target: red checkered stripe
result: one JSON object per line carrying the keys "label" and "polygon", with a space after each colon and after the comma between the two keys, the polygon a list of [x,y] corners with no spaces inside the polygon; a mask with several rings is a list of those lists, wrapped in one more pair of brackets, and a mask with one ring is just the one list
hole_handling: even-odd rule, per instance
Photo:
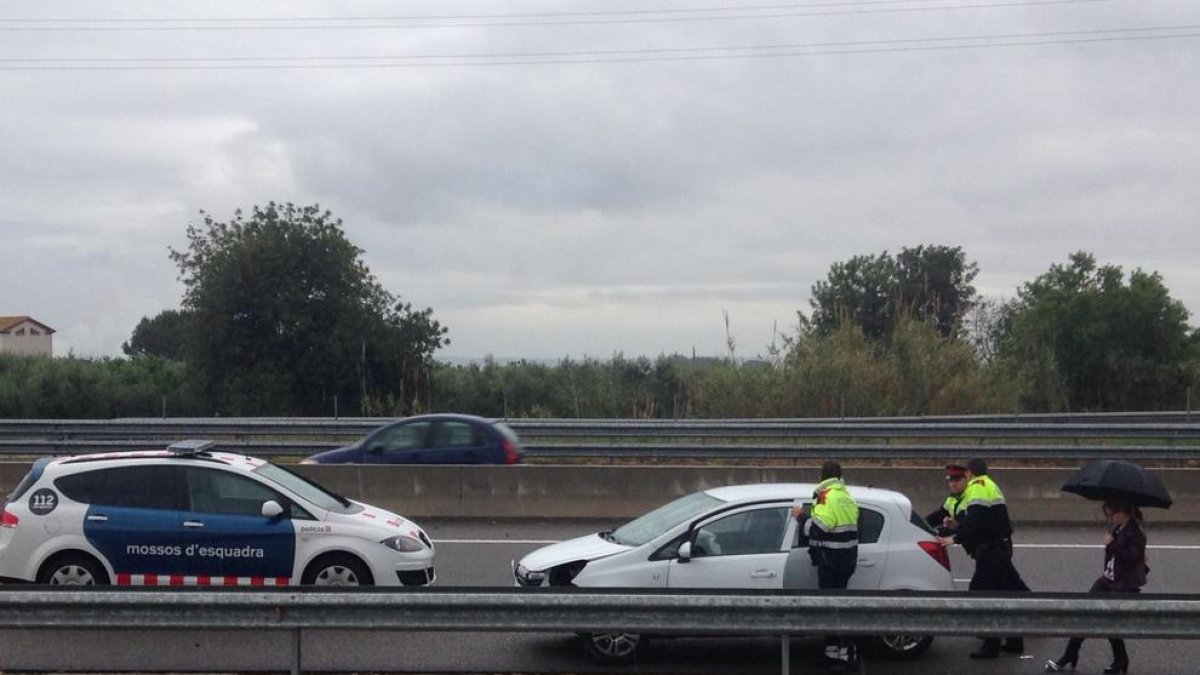
{"label": "red checkered stripe", "polygon": [[118,573],[116,577],[116,585],[121,586],[288,586],[290,581],[290,577],[250,577],[228,576],[199,576],[140,574]]}

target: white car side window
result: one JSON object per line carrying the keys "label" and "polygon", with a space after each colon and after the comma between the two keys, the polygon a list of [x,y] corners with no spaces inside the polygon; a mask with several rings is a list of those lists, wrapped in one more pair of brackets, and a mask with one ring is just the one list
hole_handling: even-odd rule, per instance
{"label": "white car side window", "polygon": [[787,507],[772,507],[739,512],[708,523],[697,530],[692,549],[692,557],[771,553],[780,552],[784,533],[788,524]]}

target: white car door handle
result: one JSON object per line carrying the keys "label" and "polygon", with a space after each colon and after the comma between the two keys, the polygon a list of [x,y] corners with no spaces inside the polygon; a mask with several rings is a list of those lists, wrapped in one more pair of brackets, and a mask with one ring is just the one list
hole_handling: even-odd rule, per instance
{"label": "white car door handle", "polygon": [[89,521],[96,522],[107,522],[108,518],[106,515],[102,515],[96,514],[98,515],[89,515],[85,518]]}
{"label": "white car door handle", "polygon": [[190,521],[184,521],[183,524],[184,527],[193,528],[199,528],[204,527],[204,523],[200,521],[188,520]]}
{"label": "white car door handle", "polygon": [[859,558],[857,562],[859,566],[864,567],[872,567],[876,566],[877,562],[875,560],[864,558]]}
{"label": "white car door handle", "polygon": [[771,570],[763,569],[753,571],[750,575],[752,579],[753,578],[774,578],[777,573]]}

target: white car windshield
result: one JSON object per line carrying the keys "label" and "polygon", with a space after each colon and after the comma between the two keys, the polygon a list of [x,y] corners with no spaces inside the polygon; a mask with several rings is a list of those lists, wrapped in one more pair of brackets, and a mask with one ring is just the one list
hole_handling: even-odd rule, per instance
{"label": "white car windshield", "polygon": [[609,540],[622,545],[639,546],[648,542],[672,528],[687,520],[706,512],[726,502],[711,496],[704,492],[697,492],[675,500],[639,517],[615,530],[608,536]]}

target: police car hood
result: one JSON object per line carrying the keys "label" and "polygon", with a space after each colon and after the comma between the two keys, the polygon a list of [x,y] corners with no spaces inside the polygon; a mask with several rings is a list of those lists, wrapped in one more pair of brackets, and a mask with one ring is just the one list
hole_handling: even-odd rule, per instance
{"label": "police car hood", "polygon": [[532,552],[521,559],[520,564],[530,571],[542,571],[564,563],[582,560],[592,561],[626,551],[633,547],[612,542],[606,539],[598,532],[566,541],[555,543]]}
{"label": "police car hood", "polygon": [[368,505],[357,501],[351,500],[356,505],[362,507],[363,510],[349,517],[361,518],[381,527],[398,531],[396,533],[409,534],[415,531],[422,531],[418,525],[404,517],[389,511]]}

